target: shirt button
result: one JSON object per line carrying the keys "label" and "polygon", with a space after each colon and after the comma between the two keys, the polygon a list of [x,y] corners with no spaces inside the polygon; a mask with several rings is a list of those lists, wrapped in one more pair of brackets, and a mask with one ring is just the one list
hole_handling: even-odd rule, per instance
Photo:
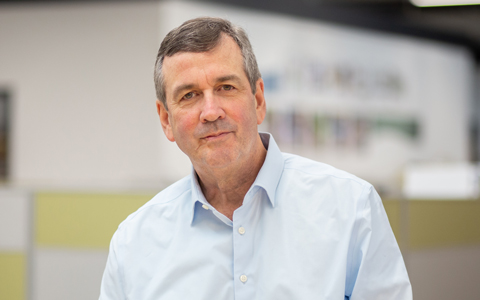
{"label": "shirt button", "polygon": [[239,234],[243,235],[244,233],[245,235],[246,230],[242,227],[241,226],[238,230]]}
{"label": "shirt button", "polygon": [[203,204],[202,206],[205,210],[209,210],[209,207],[207,205]]}
{"label": "shirt button", "polygon": [[240,277],[240,281],[244,283],[248,280],[247,276],[245,275],[241,275]]}

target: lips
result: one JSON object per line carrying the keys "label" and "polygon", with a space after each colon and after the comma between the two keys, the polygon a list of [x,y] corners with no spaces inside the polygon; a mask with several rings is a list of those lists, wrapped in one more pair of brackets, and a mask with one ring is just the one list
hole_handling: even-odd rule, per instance
{"label": "lips", "polygon": [[205,141],[223,138],[223,137],[228,136],[229,133],[233,133],[237,130],[237,126],[228,122],[226,119],[219,119],[214,122],[210,122],[198,124],[194,132],[194,136],[200,139]]}
{"label": "lips", "polygon": [[219,133],[215,133],[209,134],[202,138],[203,139],[209,140],[213,140],[219,138],[221,138],[225,136],[231,132],[217,132]]}

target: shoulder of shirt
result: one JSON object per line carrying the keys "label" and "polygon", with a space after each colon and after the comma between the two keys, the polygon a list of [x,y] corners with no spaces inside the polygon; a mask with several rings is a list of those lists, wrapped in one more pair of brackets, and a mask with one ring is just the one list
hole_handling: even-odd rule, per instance
{"label": "shoulder of shirt", "polygon": [[368,182],[352,174],[334,167],[325,163],[320,162],[316,161],[300,156],[288,153],[282,153],[285,163],[284,170],[295,170],[310,176],[317,177],[329,177],[344,180],[350,181],[352,183],[357,184],[363,187],[371,187],[372,185]]}
{"label": "shoulder of shirt", "polygon": [[175,200],[180,200],[184,194],[191,191],[191,175],[188,175],[167,187],[156,195],[150,200],[134,212],[127,217],[119,226],[119,228],[132,221],[139,215],[146,212],[154,207],[162,206],[175,205],[177,204]]}

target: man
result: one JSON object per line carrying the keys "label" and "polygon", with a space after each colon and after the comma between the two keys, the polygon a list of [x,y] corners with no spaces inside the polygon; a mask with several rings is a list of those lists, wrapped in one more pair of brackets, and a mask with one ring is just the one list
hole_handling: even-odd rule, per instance
{"label": "man", "polygon": [[371,185],[356,177],[327,165],[280,152],[272,136],[257,131],[257,127],[264,119],[266,110],[264,87],[251,46],[244,31],[225,20],[214,18],[199,18],[186,22],[169,33],[161,44],[155,68],[155,81],[158,99],[157,108],[163,130],[169,140],[174,141],[191,160],[193,167],[191,175],[166,188],[122,223],[112,239],[109,256],[102,283],[100,299],[168,300],[193,299],[251,300],[306,299],[412,299],[411,289],[405,266],[380,199]]}

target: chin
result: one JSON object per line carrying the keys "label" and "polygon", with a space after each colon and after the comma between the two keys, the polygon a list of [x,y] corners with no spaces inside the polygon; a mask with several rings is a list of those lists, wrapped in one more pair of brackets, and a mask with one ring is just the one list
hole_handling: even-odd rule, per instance
{"label": "chin", "polygon": [[221,169],[222,168],[226,168],[230,166],[234,161],[235,160],[229,159],[219,159],[218,157],[212,160],[207,160],[205,161],[208,166],[212,168],[217,168]]}
{"label": "chin", "polygon": [[209,166],[213,168],[225,168],[229,166],[233,163],[238,160],[239,156],[238,153],[233,154],[232,152],[222,151],[220,153],[216,152],[217,153],[211,153],[204,159],[204,163]]}

